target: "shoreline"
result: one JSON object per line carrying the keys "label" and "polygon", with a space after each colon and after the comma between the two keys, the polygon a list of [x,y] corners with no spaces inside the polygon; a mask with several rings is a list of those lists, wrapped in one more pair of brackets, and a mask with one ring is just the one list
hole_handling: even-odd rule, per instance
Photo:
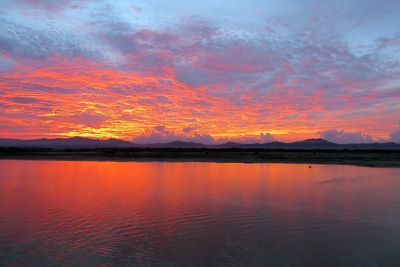
{"label": "shoreline", "polygon": [[0,150],[0,160],[38,160],[61,161],[86,161],[109,162],[204,162],[227,163],[275,163],[298,164],[319,164],[342,165],[360,166],[369,167],[381,167],[400,168],[400,151],[317,151],[313,150],[297,151],[255,150],[209,150],[187,149],[145,149],[137,150],[115,149],[64,150],[38,149],[17,149],[11,150]]}

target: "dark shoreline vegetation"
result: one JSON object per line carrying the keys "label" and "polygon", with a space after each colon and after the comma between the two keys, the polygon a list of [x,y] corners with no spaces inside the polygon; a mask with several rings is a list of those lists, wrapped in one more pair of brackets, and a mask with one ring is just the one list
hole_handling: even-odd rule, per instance
{"label": "dark shoreline vegetation", "polygon": [[106,148],[84,149],[63,149],[41,148],[23,148],[7,147],[5,148],[0,148],[0,159],[52,160],[77,160],[100,161],[160,161],[183,162],[204,162],[249,163],[293,163],[316,164],[334,164],[379,167],[400,167],[400,150],[339,150],[317,149],[252,149],[230,148],[220,149],[198,148]]}

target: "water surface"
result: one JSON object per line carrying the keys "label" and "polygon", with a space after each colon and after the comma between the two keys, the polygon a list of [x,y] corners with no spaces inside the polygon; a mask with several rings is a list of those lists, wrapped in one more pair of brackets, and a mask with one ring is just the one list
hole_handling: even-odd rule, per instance
{"label": "water surface", "polygon": [[2,160],[0,166],[0,266],[400,266],[400,169],[326,165],[283,164],[197,163],[159,163],[36,161],[22,161]]}

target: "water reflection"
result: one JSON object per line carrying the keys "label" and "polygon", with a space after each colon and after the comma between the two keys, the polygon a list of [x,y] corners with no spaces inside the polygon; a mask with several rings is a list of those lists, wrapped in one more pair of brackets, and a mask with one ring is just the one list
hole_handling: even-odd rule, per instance
{"label": "water reflection", "polygon": [[398,252],[400,245],[400,169],[369,168],[348,166],[316,165],[311,168],[300,164],[154,163],[23,161],[0,161],[0,265],[24,266],[63,265],[77,265],[184,266],[319,266],[328,264],[350,266],[381,266],[385,264],[400,264]]}

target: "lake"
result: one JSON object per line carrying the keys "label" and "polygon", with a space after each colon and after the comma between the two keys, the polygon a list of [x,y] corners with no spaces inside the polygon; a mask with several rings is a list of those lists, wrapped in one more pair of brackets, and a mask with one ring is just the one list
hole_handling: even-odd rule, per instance
{"label": "lake", "polygon": [[377,168],[330,165],[277,164],[132,162],[41,161],[0,160],[0,266],[400,266],[400,168]]}

